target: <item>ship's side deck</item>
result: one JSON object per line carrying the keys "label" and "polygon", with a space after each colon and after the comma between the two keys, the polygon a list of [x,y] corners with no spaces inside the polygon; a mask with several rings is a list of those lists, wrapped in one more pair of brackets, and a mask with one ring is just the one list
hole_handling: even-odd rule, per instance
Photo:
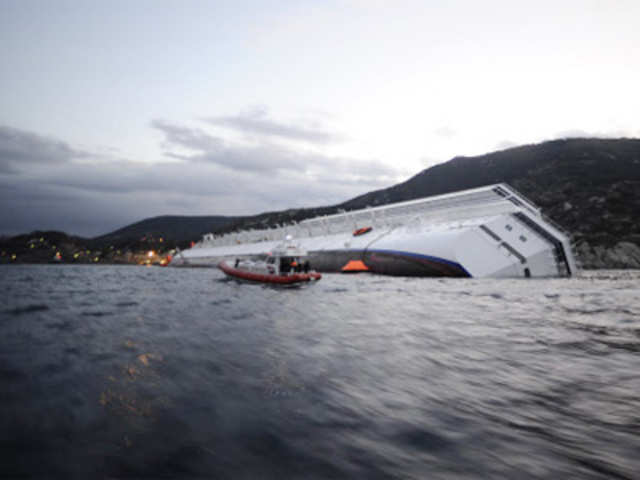
{"label": "ship's side deck", "polygon": [[307,238],[345,232],[350,232],[366,226],[377,228],[393,228],[401,225],[424,224],[422,225],[456,222],[518,211],[524,209],[534,215],[540,215],[539,209],[503,183],[469,190],[363,209],[307,219],[297,224],[283,226],[276,228],[234,232],[219,236],[209,234],[201,241],[196,244],[195,248],[203,248],[234,245],[244,243],[278,241],[288,234],[296,238]]}

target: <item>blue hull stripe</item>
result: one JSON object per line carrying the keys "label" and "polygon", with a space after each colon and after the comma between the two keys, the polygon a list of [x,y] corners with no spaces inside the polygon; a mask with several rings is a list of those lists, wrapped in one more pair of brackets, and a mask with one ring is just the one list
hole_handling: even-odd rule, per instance
{"label": "blue hull stripe", "polygon": [[410,252],[402,251],[391,250],[381,249],[373,249],[369,250],[366,250],[366,253],[374,253],[394,255],[397,256],[414,258],[447,265],[460,270],[470,277],[472,276],[463,266],[456,262],[441,258],[433,256],[419,254]]}

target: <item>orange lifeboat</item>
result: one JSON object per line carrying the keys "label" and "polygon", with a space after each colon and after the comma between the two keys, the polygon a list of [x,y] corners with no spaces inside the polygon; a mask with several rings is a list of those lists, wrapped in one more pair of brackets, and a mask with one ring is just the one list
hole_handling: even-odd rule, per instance
{"label": "orange lifeboat", "polygon": [[341,268],[342,273],[351,273],[366,272],[370,269],[360,260],[351,260]]}
{"label": "orange lifeboat", "polygon": [[363,235],[371,231],[373,227],[369,226],[368,227],[364,227],[357,229],[353,232],[353,236],[358,236]]}

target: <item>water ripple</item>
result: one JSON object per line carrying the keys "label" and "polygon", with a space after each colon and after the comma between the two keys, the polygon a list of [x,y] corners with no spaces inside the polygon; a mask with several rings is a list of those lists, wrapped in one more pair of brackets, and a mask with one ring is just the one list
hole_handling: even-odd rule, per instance
{"label": "water ripple", "polygon": [[45,304],[32,304],[24,306],[17,307],[3,311],[5,313],[16,316],[30,313],[50,310],[49,306]]}

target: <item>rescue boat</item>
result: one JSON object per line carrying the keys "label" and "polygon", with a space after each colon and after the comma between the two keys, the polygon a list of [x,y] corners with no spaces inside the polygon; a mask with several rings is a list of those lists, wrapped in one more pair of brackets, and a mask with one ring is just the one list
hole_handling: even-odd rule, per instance
{"label": "rescue boat", "polygon": [[223,261],[218,264],[218,268],[224,272],[228,277],[247,281],[272,284],[289,285],[316,281],[321,279],[321,274],[311,270],[306,251],[293,243],[291,237],[287,236],[285,242],[277,246],[263,258],[245,259],[236,258],[232,266],[227,261]]}

